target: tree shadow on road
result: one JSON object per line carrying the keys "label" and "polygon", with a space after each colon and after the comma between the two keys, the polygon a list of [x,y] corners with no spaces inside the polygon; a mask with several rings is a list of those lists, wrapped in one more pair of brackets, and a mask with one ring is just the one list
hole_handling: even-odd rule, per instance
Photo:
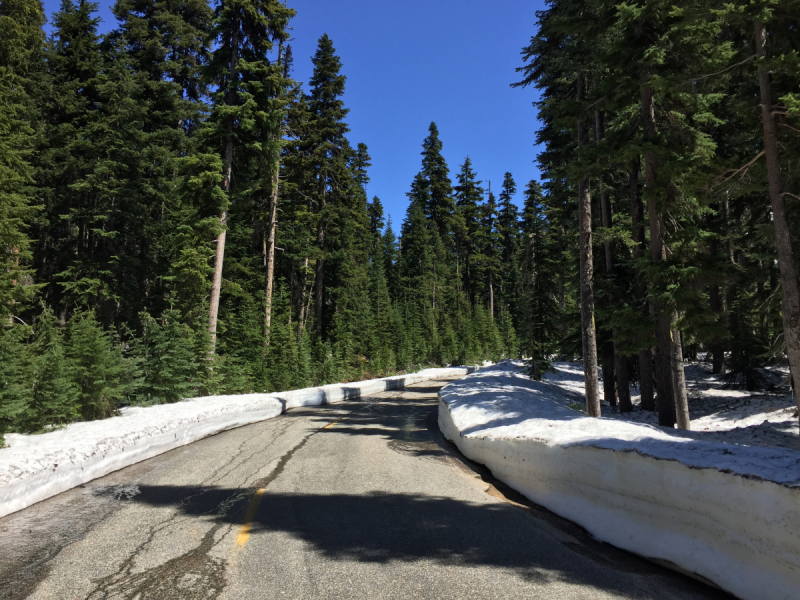
{"label": "tree shadow on road", "polygon": [[[631,598],[730,598],[725,595],[681,576],[665,572],[642,560],[617,550],[612,551],[631,559],[621,561],[596,554],[576,539],[564,535],[561,543],[545,528],[537,528],[522,510],[510,504],[476,504],[445,497],[374,492],[363,494],[332,494],[272,493],[266,491],[252,520],[252,535],[267,535],[271,532],[285,532],[305,542],[312,551],[328,559],[378,563],[426,561],[449,566],[487,566],[513,572],[531,583],[542,584],[552,581],[562,581],[591,586]],[[189,486],[142,486],[134,502],[157,506],[173,506],[186,516],[203,517],[235,525],[239,525],[254,488],[205,488]],[[661,586],[665,576],[670,578],[670,589],[682,591],[677,595],[629,593],[631,589],[642,588],[641,581],[631,586],[631,576],[645,576],[655,590]]]}

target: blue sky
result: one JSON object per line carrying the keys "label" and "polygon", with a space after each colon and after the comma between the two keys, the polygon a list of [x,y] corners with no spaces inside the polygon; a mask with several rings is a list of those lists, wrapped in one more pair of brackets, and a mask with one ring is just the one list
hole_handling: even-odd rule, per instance
{"label": "blue sky", "polygon": [[[367,143],[372,160],[368,195],[378,195],[398,230],[408,203],[405,195],[420,166],[421,145],[431,121],[437,122],[452,177],[468,154],[484,186],[491,179],[493,190],[498,190],[506,170],[512,173],[521,191],[528,180],[540,177],[534,163],[537,151],[533,146],[537,122],[532,102],[536,93],[533,89],[513,89],[508,86],[519,78],[514,69],[522,65],[520,51],[534,32],[536,10],[542,8],[543,0],[407,0],[388,2],[372,0],[287,0],[298,13],[292,24],[296,80],[308,82],[311,72],[311,59],[320,36],[328,32],[342,61],[347,84],[344,100],[351,112],[348,117],[351,144]],[[113,28],[116,21],[110,11],[111,1],[100,1],[103,32]],[[58,8],[60,0],[44,0],[48,15]],[[520,190],[516,199],[519,205],[522,201]]]}

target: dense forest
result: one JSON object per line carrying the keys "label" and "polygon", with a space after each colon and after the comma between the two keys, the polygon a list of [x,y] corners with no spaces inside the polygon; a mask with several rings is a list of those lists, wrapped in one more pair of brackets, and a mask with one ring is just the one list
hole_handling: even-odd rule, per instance
{"label": "dense forest", "polygon": [[530,321],[539,330],[521,334],[541,346],[540,358],[560,352],[582,354],[587,375],[602,365],[603,391],[596,377],[587,377],[587,410],[599,416],[601,395],[624,412],[632,410],[628,383],[639,383],[642,409],[657,410],[660,425],[690,427],[683,363],[701,351],[710,353],[715,373],[723,374],[729,385],[757,389],[768,384],[762,368],[788,360],[795,385],[800,377],[800,294],[798,290],[798,240],[800,225],[800,4],[795,0],[718,1],[714,0],[641,0],[630,2],[603,0],[550,0],[540,13],[537,31],[523,52],[520,87],[533,86],[541,93],[535,104],[542,125],[536,140],[544,148],[538,157],[545,191],[537,207],[534,251],[535,305],[525,308],[544,316]]}
{"label": "dense forest", "polygon": [[[516,184],[508,173],[497,198],[483,187],[467,157],[452,180],[435,123],[423,140],[420,172],[409,184],[407,215],[396,235],[377,197],[367,198],[370,160],[367,145],[349,142],[343,66],[328,35],[319,39],[308,84],[294,81],[290,26],[294,11],[277,0],[238,0],[210,5],[204,0],[118,0],[113,9],[118,26],[100,36],[95,2],[65,0],[51,19],[48,36],[40,0],[2,0],[0,11],[0,243],[5,266],[0,273],[0,306],[4,307],[0,344],[0,431],[36,432],[76,420],[110,417],[123,405],[163,403],[199,395],[282,390],[385,375],[427,366],[492,360],[517,355],[517,297],[529,292],[517,283],[524,226],[515,204]],[[525,193],[531,208],[542,200],[534,182]]]}
{"label": "dense forest", "polygon": [[396,233],[378,198],[368,196],[370,158],[367,145],[348,140],[344,68],[328,35],[319,38],[310,82],[294,81],[290,30],[294,11],[278,0],[116,0],[116,29],[100,35],[95,2],[64,0],[47,33],[40,0],[3,0],[0,6],[0,285],[0,431],[34,432],[73,421],[109,417],[123,405],[163,403],[200,395],[282,390],[385,375],[430,366],[527,356],[532,377],[540,378],[554,356],[584,357],[588,414],[598,415],[601,396],[621,411],[631,411],[630,384],[638,385],[643,410],[657,410],[661,425],[690,427],[683,360],[707,353],[730,384],[754,389],[767,384],[762,368],[788,359],[795,377],[800,377],[800,299],[797,258],[800,223],[800,5],[794,0],[723,2],[708,0],[550,0],[541,13],[514,86],[536,88],[540,131],[530,132],[542,177],[519,186],[508,172],[497,187],[481,182],[468,156],[451,175],[435,123],[423,135],[420,172],[409,183],[408,210]]}

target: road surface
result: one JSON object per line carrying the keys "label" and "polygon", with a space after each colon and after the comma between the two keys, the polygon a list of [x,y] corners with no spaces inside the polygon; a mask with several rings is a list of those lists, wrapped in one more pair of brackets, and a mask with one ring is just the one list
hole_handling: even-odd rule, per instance
{"label": "road surface", "polygon": [[181,599],[427,598],[656,599],[721,599],[730,597],[693,580],[592,539],[584,530],[526,501],[496,481],[483,468],[468,462],[438,433],[436,394],[444,379],[334,405],[295,410],[277,418],[220,434],[127,468],[0,520],[0,599]]}

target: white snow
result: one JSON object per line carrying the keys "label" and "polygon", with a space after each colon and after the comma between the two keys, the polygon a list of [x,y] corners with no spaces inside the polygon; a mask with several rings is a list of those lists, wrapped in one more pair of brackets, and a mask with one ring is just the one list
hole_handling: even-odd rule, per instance
{"label": "white snow", "polygon": [[[698,575],[743,598],[771,600],[796,598],[800,583],[800,452],[796,450],[707,441],[703,435],[723,436],[723,432],[683,432],[625,419],[607,409],[610,417],[593,419],[569,407],[572,403],[584,403],[582,366],[574,363],[558,364],[558,371],[545,381],[530,381],[519,363],[508,362],[485,368],[440,390],[439,426],[467,457],[488,466],[498,478],[557,514],[581,524],[597,538],[647,557],[669,561],[682,569]],[[714,422],[723,423],[726,419],[718,416]]]}
{"label": "white snow", "polygon": [[337,384],[273,394],[256,394],[194,398],[172,404],[123,408],[120,416],[98,421],[74,423],[62,429],[38,435],[6,434],[6,447],[0,450],[0,517],[127,466],[226,430],[272,418],[291,408],[337,402],[436,378],[466,375],[473,368],[428,369],[412,374],[346,384]]}
{"label": "white snow", "polygon": [[[800,442],[800,427],[798,423],[797,404],[788,387],[788,366],[769,367],[765,375],[775,383],[772,390],[750,392],[745,390],[728,388],[722,375],[712,375],[710,363],[696,362],[685,367],[692,431],[686,436],[696,439],[748,445],[797,449]],[[579,362],[556,362],[555,372],[546,374],[545,379],[552,382],[573,395],[572,402],[584,403],[584,386],[583,365]],[[657,414],[651,411],[641,411],[639,405],[639,389],[631,385],[634,413],[621,414],[607,403],[602,403],[602,416],[629,421],[657,425]]]}

